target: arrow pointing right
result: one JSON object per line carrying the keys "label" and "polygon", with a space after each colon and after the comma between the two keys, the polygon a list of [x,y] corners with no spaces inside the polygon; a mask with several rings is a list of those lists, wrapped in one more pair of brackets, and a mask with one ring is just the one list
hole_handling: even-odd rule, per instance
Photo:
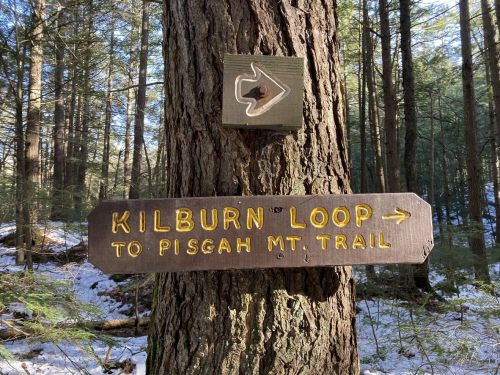
{"label": "arrow pointing right", "polygon": [[[254,63],[251,63],[251,67],[254,73],[254,77],[248,74],[243,74],[236,77],[235,84],[235,96],[237,101],[243,104],[247,104],[246,114],[250,117],[258,116],[266,112],[286,97],[291,92],[290,88],[273,75],[265,70],[265,68]],[[242,96],[242,83],[246,81],[249,82],[256,83],[260,80],[263,75],[277,87],[278,94],[275,93],[271,100],[258,108],[256,108],[258,103],[256,99],[249,97]]]}
{"label": "arrow pointing right", "polygon": [[397,212],[397,214],[386,215],[382,216],[382,219],[397,219],[399,220],[395,223],[397,224],[399,224],[401,223],[405,220],[411,216],[411,214],[399,208],[395,208],[395,212]]}

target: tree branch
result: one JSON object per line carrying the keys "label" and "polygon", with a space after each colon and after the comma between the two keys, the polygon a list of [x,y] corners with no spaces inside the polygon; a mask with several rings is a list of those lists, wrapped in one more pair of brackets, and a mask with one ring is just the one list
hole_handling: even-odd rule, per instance
{"label": "tree branch", "polygon": [[165,82],[161,81],[157,81],[159,82],[153,82],[145,84],[144,85],[140,84],[133,85],[123,88],[119,89],[111,90],[111,92],[117,92],[129,90],[129,89],[144,86],[149,86],[162,84]]}

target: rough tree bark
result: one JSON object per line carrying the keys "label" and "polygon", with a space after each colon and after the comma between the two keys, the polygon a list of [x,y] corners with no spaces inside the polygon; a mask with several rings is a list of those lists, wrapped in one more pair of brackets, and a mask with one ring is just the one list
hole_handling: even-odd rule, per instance
{"label": "rough tree bark", "polygon": [[[473,73],[470,28],[470,17],[468,0],[459,0],[460,16],[460,27],[462,47],[462,76],[464,108],[465,137],[466,141],[466,157],[469,203],[470,221],[475,224],[482,226],[481,174],[481,168],[478,151],[477,129],[475,99]],[[474,256],[474,263],[475,277],[488,282],[490,281],[485,249],[484,232],[477,231],[470,239]]]}
{"label": "rough tree bark", "polygon": [[394,93],[392,72],[391,49],[391,42],[389,18],[389,9],[387,0],[379,0],[380,26],[382,53],[383,75],[383,83],[385,114],[385,131],[387,142],[386,148],[387,152],[387,163],[389,187],[389,191],[393,193],[401,191],[400,174],[400,156],[398,142],[398,136],[396,110],[396,103],[394,97]]}
{"label": "rough tree bark", "polygon": [[[298,8],[285,1],[271,0],[264,5],[249,1],[201,0],[187,3],[164,1],[164,44],[166,112],[166,134],[168,142],[168,197],[284,194],[338,194],[350,192],[344,106],[339,59],[339,45],[335,3],[328,1],[303,2]],[[359,361],[356,342],[354,299],[354,281],[349,267],[219,271],[167,273],[158,275],[150,328],[147,370],[149,374],[287,374],[293,371],[311,374],[359,374]],[[306,60],[303,110],[304,128],[297,132],[222,129],[221,122],[223,55],[227,53],[303,56]]]}
{"label": "rough tree bark", "polygon": [[141,46],[139,68],[139,85],[136,104],[136,110],[134,128],[133,155],[129,195],[129,199],[138,199],[140,196],[140,183],[141,173],[142,151],[144,144],[144,123],[146,100],[146,83],[147,77],[148,55],[149,25],[149,20],[150,2],[143,2],[142,30],[141,35]]}
{"label": "rough tree bark", "polygon": [[36,227],[38,216],[38,208],[36,200],[36,189],[39,179],[39,149],[40,125],[41,97],[42,93],[43,33],[45,17],[45,0],[34,0],[32,8],[32,21],[33,29],[30,38],[31,47],[30,60],[29,106],[27,115],[26,142],[25,148],[26,156],[25,162],[26,168],[26,183],[24,184],[25,198],[24,197],[25,206],[23,211],[24,217],[26,249],[26,260],[28,268],[32,268],[31,251],[31,247],[32,229]]}
{"label": "rough tree bark", "polygon": [[64,77],[65,63],[64,59],[66,42],[64,36],[66,25],[66,0],[60,0],[57,18],[56,40],[55,47],[56,63],[54,77],[55,94],[54,123],[53,135],[54,147],[54,157],[53,162],[54,166],[53,175],[53,198],[51,216],[51,220],[60,220],[64,217],[64,213],[62,201],[63,195],[62,191],[64,187],[64,167],[65,163],[64,156],[64,138],[65,116],[64,89]]}
{"label": "rough tree bark", "polygon": [[418,138],[417,127],[414,74],[411,47],[411,15],[410,11],[411,5],[411,0],[400,0],[400,15],[401,43],[403,83],[404,103],[404,115],[406,131],[405,138],[405,152],[404,156],[405,174],[408,191],[418,194],[419,190],[416,166],[417,144]]}

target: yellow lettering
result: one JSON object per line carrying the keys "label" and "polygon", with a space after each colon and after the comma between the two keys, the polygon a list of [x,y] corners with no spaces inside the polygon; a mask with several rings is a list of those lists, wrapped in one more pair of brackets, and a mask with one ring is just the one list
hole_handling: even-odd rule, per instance
{"label": "yellow lettering", "polygon": [[247,213],[247,227],[248,229],[252,229],[254,222],[258,229],[262,229],[263,225],[264,218],[263,215],[263,209],[262,207],[258,207],[257,213],[255,212],[253,208],[248,208]]}
{"label": "yellow lettering", "polygon": [[277,246],[279,245],[281,250],[284,250],[284,241],[282,236],[281,235],[276,238],[272,237],[274,236],[269,236],[268,239],[268,247],[269,251],[272,251],[273,247],[273,243],[276,247]]}
{"label": "yellow lettering", "polygon": [[[176,227],[177,231],[181,232],[185,232],[190,231],[194,228],[194,223],[192,219],[192,212],[190,209],[186,208],[180,208],[176,210],[177,216],[177,220]],[[185,224],[187,225],[182,225]]]}
{"label": "yellow lettering", "polygon": [[[356,226],[361,227],[363,219],[364,220],[366,220],[371,217],[372,213],[372,211],[371,207],[365,204],[361,204],[356,206]],[[362,214],[362,210],[363,210],[367,213]]]}
{"label": "yellow lettering", "polygon": [[325,250],[326,250],[327,246],[327,240],[331,239],[331,236],[329,235],[319,235],[315,238],[317,238],[317,240],[321,240],[322,245],[322,249]]}
{"label": "yellow lettering", "polygon": [[212,230],[216,229],[218,222],[217,224],[218,218],[218,214],[217,209],[212,209],[212,225],[208,225],[207,222],[207,215],[206,217],[207,212],[204,208],[201,211],[201,225],[203,229],[208,230]]}
{"label": "yellow lettering", "polygon": [[224,209],[224,229],[229,229],[229,226],[230,222],[233,222],[236,228],[240,230],[241,226],[238,220],[239,218],[239,213],[238,209],[231,207],[227,207],[225,208]]}
{"label": "yellow lettering", "polygon": [[375,244],[375,238],[373,233],[370,233],[370,248],[374,248]]}
{"label": "yellow lettering", "polygon": [[242,250],[242,247],[245,247],[247,252],[251,252],[250,242],[250,238],[248,237],[246,237],[246,242],[242,242],[240,238],[237,239],[237,250],[239,254]]}
{"label": "yellow lettering", "polygon": [[384,243],[383,234],[381,233],[379,233],[379,247],[382,248],[390,248],[391,246],[392,245],[388,243]]}
{"label": "yellow lettering", "polygon": [[140,211],[140,232],[143,233],[146,231],[146,212],[144,211]]}
{"label": "yellow lettering", "polygon": [[[133,241],[129,243],[128,248],[128,252],[130,256],[135,257],[139,256],[142,252],[142,245],[137,241]],[[138,249],[135,251],[133,251],[133,247],[135,247]]]}
{"label": "yellow lettering", "polygon": [[296,209],[293,205],[290,209],[290,213],[291,227],[294,228],[306,228],[306,223],[297,223],[296,220]]}
{"label": "yellow lettering", "polygon": [[[212,245],[215,242],[211,239],[207,239],[203,241],[202,246],[202,252],[206,254],[210,254],[214,252],[213,251],[215,247],[216,246]],[[209,244],[211,245],[207,245],[208,244]]]}
{"label": "yellow lettering", "polygon": [[113,213],[112,218],[112,232],[117,234],[118,230],[118,226],[121,226],[125,233],[130,233],[130,228],[128,224],[127,225],[127,220],[130,216],[130,212],[126,210],[120,219],[118,219],[118,214],[117,212]]}
{"label": "yellow lettering", "polygon": [[366,244],[364,239],[362,235],[361,234],[357,234],[353,243],[353,248],[355,249],[360,246],[364,249],[366,249]]}
{"label": "yellow lettering", "polygon": [[188,243],[189,248],[187,251],[188,254],[193,255],[197,254],[199,249],[197,245],[198,244],[198,240],[196,239],[190,239]]}
{"label": "yellow lettering", "polygon": [[168,226],[162,227],[161,224],[161,213],[159,210],[155,210],[154,229],[155,232],[169,232],[171,228]]}
{"label": "yellow lettering", "polygon": [[[316,207],[311,213],[310,219],[312,224],[317,228],[323,228],[328,222],[328,215],[327,210],[321,207]],[[316,217],[320,212],[322,215],[322,221],[317,221]]]}
{"label": "yellow lettering", "polygon": [[116,248],[116,251],[117,257],[121,257],[122,251],[122,247],[126,245],[126,243],[124,242],[112,242],[112,244],[110,244]]}
{"label": "yellow lettering", "polygon": [[159,244],[160,252],[160,256],[163,256],[165,252],[165,250],[169,249],[171,246],[171,241],[167,239],[162,239]]}
{"label": "yellow lettering", "polygon": [[344,249],[347,249],[346,236],[344,235],[338,235],[335,237],[336,245],[336,249],[339,249],[341,245]]}
{"label": "yellow lettering", "polygon": [[[333,220],[335,224],[339,227],[343,227],[349,223],[350,219],[350,214],[347,208],[342,206],[340,207],[336,207],[332,215]],[[344,218],[341,222],[338,217],[338,216],[341,211],[344,215]]]}
{"label": "yellow lettering", "polygon": [[291,241],[291,248],[293,251],[296,250],[296,241],[301,240],[301,237],[299,236],[287,236],[286,239],[287,240]]}
{"label": "yellow lettering", "polygon": [[225,250],[229,253],[231,253],[231,248],[229,243],[227,239],[226,238],[222,238],[221,242],[220,242],[218,251],[221,255],[224,249]]}
{"label": "yellow lettering", "polygon": [[179,253],[179,241],[180,240],[176,239],[174,241],[174,251],[177,256]]}

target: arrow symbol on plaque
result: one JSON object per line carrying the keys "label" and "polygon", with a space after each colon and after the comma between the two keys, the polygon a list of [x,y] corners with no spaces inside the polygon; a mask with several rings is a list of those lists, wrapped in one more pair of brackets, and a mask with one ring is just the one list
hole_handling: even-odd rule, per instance
{"label": "arrow symbol on plaque", "polygon": [[[236,77],[235,84],[235,95],[238,102],[243,104],[247,104],[246,114],[250,117],[258,116],[266,112],[286,97],[291,92],[290,88],[269,72],[262,66],[255,63],[251,63],[251,67],[255,75],[247,74],[243,74]],[[255,84],[254,88],[244,94],[243,85],[246,82]]]}
{"label": "arrow symbol on plaque", "polygon": [[397,214],[386,215],[382,216],[382,219],[398,219],[396,223],[396,224],[400,224],[405,220],[411,216],[411,214],[399,208],[395,208],[395,212],[397,212]]}

